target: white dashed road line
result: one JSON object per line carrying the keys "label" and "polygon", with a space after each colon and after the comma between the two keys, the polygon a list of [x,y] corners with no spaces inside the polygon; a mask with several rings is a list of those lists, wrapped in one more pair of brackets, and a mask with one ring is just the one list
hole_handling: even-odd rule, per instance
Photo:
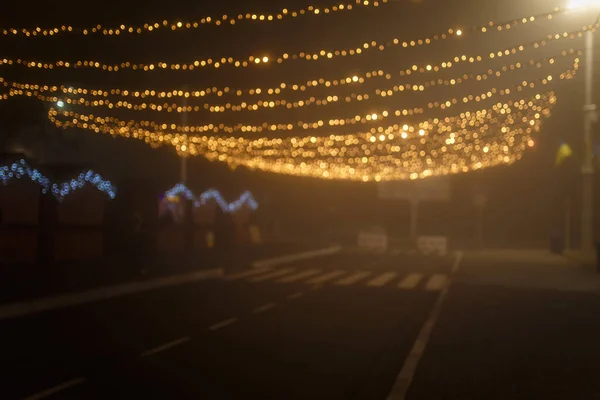
{"label": "white dashed road line", "polygon": [[322,284],[342,276],[343,275],[347,273],[347,271],[343,271],[340,270],[336,271],[330,272],[320,276],[315,277],[311,279],[306,282],[308,284]]}
{"label": "white dashed road line", "polygon": [[275,307],[277,305],[274,303],[269,303],[262,306],[258,307],[253,310],[253,313],[259,313],[264,312]]}
{"label": "white dashed road line", "polygon": [[322,271],[318,270],[306,270],[308,271],[303,271],[280,279],[276,282],[283,283],[289,283],[304,279],[318,274]]}
{"label": "white dashed road line", "polygon": [[348,286],[353,284],[363,279],[372,274],[371,272],[363,271],[364,272],[359,272],[352,274],[349,276],[345,278],[335,282],[336,285]]}
{"label": "white dashed road line", "polygon": [[[406,359],[402,368],[395,381],[391,391],[387,397],[387,400],[405,400],[419,363],[424,353],[434,327],[441,312],[442,307],[449,290],[450,284],[444,284],[443,288],[438,296],[436,301],[430,313],[414,343],[409,354]],[[462,259],[462,252],[457,252],[455,261],[453,266],[452,273],[456,272]]]}
{"label": "white dashed road line", "polygon": [[411,273],[406,277],[399,283],[398,287],[402,289],[412,289],[416,288],[419,283],[422,279],[423,278],[423,274],[417,273]]}
{"label": "white dashed road line", "polygon": [[145,351],[141,354],[144,357],[150,356],[169,349],[184,343],[190,340],[190,338],[188,337],[183,337],[167,343],[149,350]]}
{"label": "white dashed road line", "polygon": [[248,271],[241,272],[226,276],[223,279],[227,281],[236,280],[236,279],[240,279],[260,274],[265,273],[270,270],[263,268],[261,269],[255,269]]}
{"label": "white dashed road line", "polygon": [[34,394],[30,396],[25,398],[24,400],[38,400],[46,398],[65,390],[74,386],[79,385],[87,381],[85,378],[76,378],[61,384],[40,392]]}
{"label": "white dashed road line", "polygon": [[385,285],[392,280],[398,275],[397,273],[389,272],[388,273],[384,273],[373,279],[368,282],[367,281],[367,286],[374,287],[380,287]]}
{"label": "white dashed road line", "polygon": [[434,274],[428,281],[425,288],[429,291],[437,291],[441,290],[447,285],[448,279],[446,275],[440,274]]}
{"label": "white dashed road line", "polygon": [[215,331],[222,328],[234,323],[235,322],[239,319],[235,317],[227,320],[222,321],[212,325],[208,328],[210,329],[208,330]]}
{"label": "white dashed road line", "polygon": [[260,282],[279,277],[290,273],[294,271],[294,269],[292,268],[286,268],[288,269],[284,269],[275,271],[262,275],[255,277],[249,279],[249,281],[254,282]]}

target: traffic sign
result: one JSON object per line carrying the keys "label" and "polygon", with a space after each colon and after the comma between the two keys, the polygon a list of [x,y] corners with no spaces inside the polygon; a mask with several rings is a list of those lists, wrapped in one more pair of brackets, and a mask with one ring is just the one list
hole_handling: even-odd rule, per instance
{"label": "traffic sign", "polygon": [[378,185],[378,196],[382,199],[391,199],[417,201],[440,201],[445,202],[450,200],[451,192],[450,179],[445,177],[432,177],[426,179],[410,181],[389,181],[383,182]]}

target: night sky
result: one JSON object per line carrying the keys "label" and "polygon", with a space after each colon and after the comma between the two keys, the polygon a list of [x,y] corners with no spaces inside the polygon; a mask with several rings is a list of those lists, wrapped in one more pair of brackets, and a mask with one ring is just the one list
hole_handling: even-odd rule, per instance
{"label": "night sky", "polygon": [[[403,40],[429,36],[457,26],[466,30],[471,26],[543,13],[563,4],[554,1],[476,0],[395,0],[376,8],[362,8],[330,15],[306,16],[265,23],[246,21],[227,27],[206,26],[173,32],[166,30],[137,35],[105,36],[59,35],[55,37],[0,37],[0,56],[45,61],[91,59],[106,62],[185,62],[199,58],[244,57],[251,55],[354,47],[368,40],[383,42],[395,37]],[[581,73],[574,80],[553,85],[558,94],[558,105],[536,138],[537,146],[526,153],[525,159],[515,165],[454,177],[454,198],[451,204],[427,204],[423,212],[424,228],[444,233],[469,234],[470,222],[461,224],[473,211],[472,199],[474,192],[485,191],[489,197],[489,217],[490,235],[498,238],[522,234],[525,239],[539,238],[561,221],[563,200],[572,192],[577,203],[577,155],[581,146],[583,82]],[[557,17],[553,22],[536,22],[507,33],[491,33],[414,49],[398,49],[314,62],[299,60],[244,69],[226,66],[217,70],[135,72],[131,71],[109,72],[82,68],[51,71],[4,66],[0,67],[0,76],[13,81],[101,88],[155,89],[200,88],[225,85],[237,88],[274,86],[281,82],[297,82],[315,77],[338,78],[375,69],[397,70],[462,54],[480,54],[542,38],[547,34],[575,30],[593,22],[593,15],[580,14]],[[12,99],[0,103],[0,134],[7,150],[34,148],[44,142],[53,161],[83,164],[118,182],[151,178],[170,186],[178,180],[179,160],[172,148],[151,149],[144,144],[73,130],[61,133],[45,124],[45,108],[33,99]],[[260,199],[270,199],[271,206],[295,220],[344,220],[351,215],[358,221],[405,220],[406,205],[396,202],[377,202],[374,184],[336,182],[252,172],[240,168],[232,172],[226,166],[195,158],[189,160],[189,185],[200,190],[215,186],[231,199],[248,188]],[[67,24],[76,27],[92,26],[98,23],[111,26],[168,20],[194,20],[203,16],[255,12],[274,13],[285,6],[291,10],[312,4],[323,7],[333,3],[314,3],[296,0],[274,1],[110,1],[84,3],[68,0],[57,2],[13,2],[0,13],[0,27],[49,27]],[[343,116],[387,106],[402,107],[477,92],[494,84],[500,87],[540,76],[540,69],[486,83],[466,84],[457,89],[441,88],[419,96],[398,96],[383,100],[287,110],[214,114],[200,112],[189,114],[190,123],[255,121],[290,121]],[[94,114],[111,113],[125,119],[149,119],[179,123],[179,114],[95,109]],[[564,48],[583,48],[582,39],[491,64],[489,67],[553,55]],[[557,148],[564,140],[573,146],[576,154],[561,169],[553,166]],[[483,102],[445,111],[435,110],[419,118],[450,115],[483,107]],[[315,98],[334,89],[341,94],[353,91],[351,86],[313,90]],[[486,70],[482,64],[448,72],[446,76]],[[311,96],[307,93],[287,94],[286,98]],[[361,126],[352,126],[339,133],[356,131]],[[225,102],[219,98],[210,98],[210,102]],[[201,104],[204,99],[195,99],[191,104]],[[322,131],[315,134],[330,135],[331,131]],[[61,137],[58,147],[53,141]],[[39,132],[46,125],[45,135]]]}

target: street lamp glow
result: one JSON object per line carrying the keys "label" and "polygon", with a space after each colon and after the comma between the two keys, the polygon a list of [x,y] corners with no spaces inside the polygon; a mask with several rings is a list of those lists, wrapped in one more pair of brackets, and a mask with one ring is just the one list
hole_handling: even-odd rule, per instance
{"label": "street lamp glow", "polygon": [[568,4],[567,8],[571,10],[583,8],[594,7],[599,7],[600,5],[600,0],[570,0],[569,4]]}
{"label": "street lamp glow", "polygon": [[[591,257],[594,252],[594,224],[593,220],[594,212],[594,155],[592,143],[593,143],[593,124],[596,119],[596,106],[593,102],[592,90],[593,86],[593,52],[594,48],[593,44],[594,38],[593,33],[594,29],[588,29],[585,33],[585,66],[584,70],[585,74],[584,105],[584,118],[583,141],[585,145],[585,150],[582,162],[582,197],[581,210],[582,214],[581,219],[581,252],[584,257]],[[594,15],[600,5],[600,0],[570,0],[567,6],[569,10],[577,10],[595,8]]]}
{"label": "street lamp glow", "polygon": [[64,102],[62,100],[58,100],[56,104],[59,108],[63,108],[64,106]]}

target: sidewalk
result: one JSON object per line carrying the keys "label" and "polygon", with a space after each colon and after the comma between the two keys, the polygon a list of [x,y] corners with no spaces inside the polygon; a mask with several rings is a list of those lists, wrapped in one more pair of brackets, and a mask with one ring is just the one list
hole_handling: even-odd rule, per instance
{"label": "sidewalk", "polygon": [[509,250],[495,250],[465,251],[462,263],[457,276],[458,281],[466,283],[486,285],[496,285],[508,287],[550,289],[583,292],[600,292],[600,276],[592,266],[583,266],[562,256],[554,254],[544,249]]}

